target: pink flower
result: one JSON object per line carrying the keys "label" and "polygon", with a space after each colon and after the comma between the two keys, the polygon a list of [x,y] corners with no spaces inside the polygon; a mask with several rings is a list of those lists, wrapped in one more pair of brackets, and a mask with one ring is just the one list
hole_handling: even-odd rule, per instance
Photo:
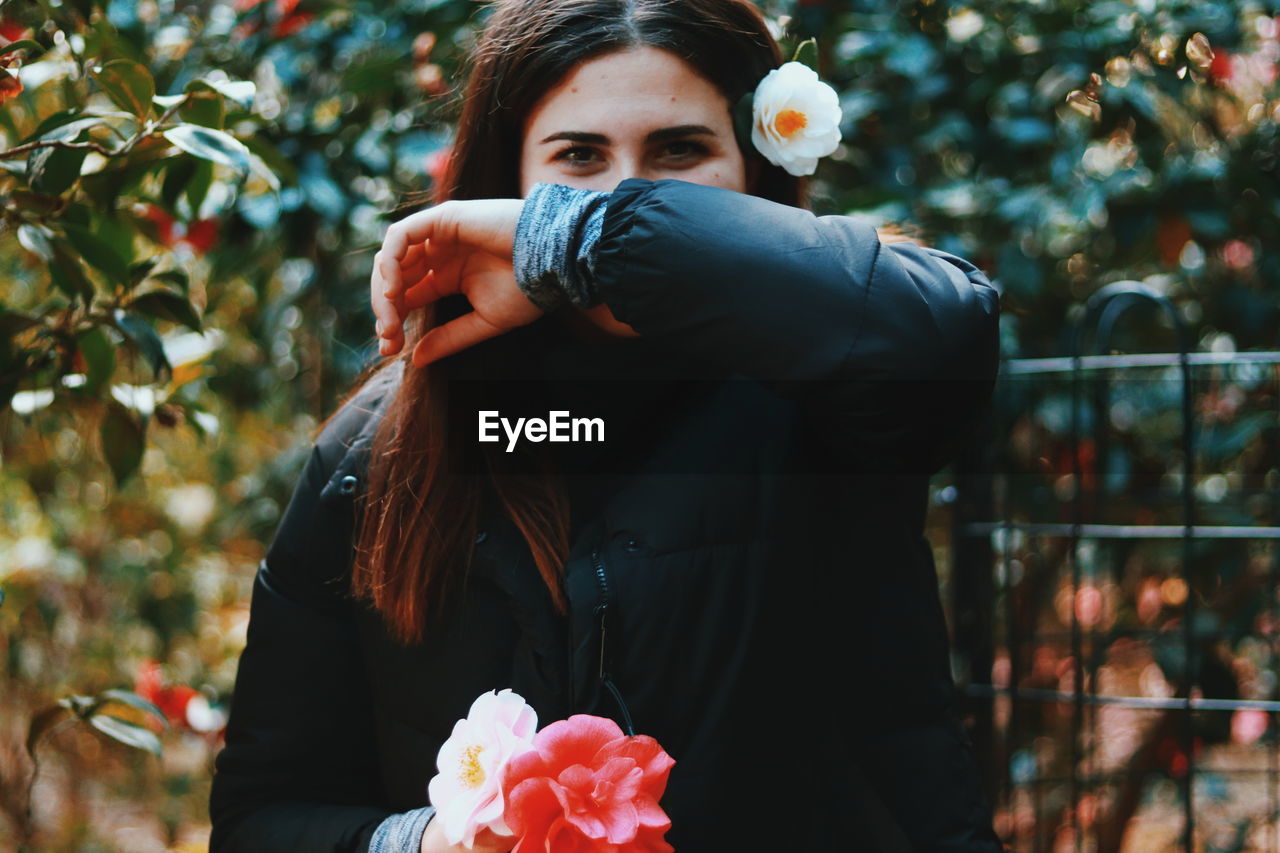
{"label": "pink flower", "polygon": [[507,824],[520,839],[512,853],[598,853],[670,853],[674,849],[662,838],[672,823],[658,803],[665,789],[674,761],[651,736],[627,737],[612,720],[588,715],[575,715],[547,726],[534,737],[532,750],[514,758],[507,766],[502,786],[507,802]]}
{"label": "pink flower", "polygon": [[504,771],[511,760],[531,750],[537,719],[535,710],[509,688],[498,692],[484,692],[474,701],[466,718],[459,720],[438,753],[437,764],[439,773],[429,781],[428,793],[449,843],[472,847],[477,832],[487,828],[499,835],[508,836],[512,834],[504,819],[505,800],[502,785]]}
{"label": "pink flower", "polygon": [[1232,738],[1237,744],[1249,745],[1260,739],[1266,732],[1269,721],[1269,716],[1267,712],[1255,709],[1241,709],[1234,712],[1231,721],[1231,732]]}

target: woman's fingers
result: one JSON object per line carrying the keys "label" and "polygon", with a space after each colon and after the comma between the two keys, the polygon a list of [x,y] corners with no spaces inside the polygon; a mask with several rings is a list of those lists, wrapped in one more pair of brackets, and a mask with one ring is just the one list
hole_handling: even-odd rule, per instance
{"label": "woman's fingers", "polygon": [[440,252],[430,254],[424,245],[411,246],[407,257],[411,260],[402,269],[403,280],[410,285],[394,297],[387,297],[381,263],[375,261],[375,272],[371,286],[371,302],[377,321],[377,334],[381,339],[379,349],[383,356],[397,354],[404,345],[403,323],[410,312],[429,304],[447,294],[449,283],[457,284],[462,259],[456,256],[439,259]]}
{"label": "woman's fingers", "polygon": [[380,343],[380,353],[385,356],[398,352],[403,345],[403,337],[401,325],[401,316],[403,312],[399,306],[385,295],[385,281],[383,275],[384,267],[378,253],[375,257],[374,267],[371,275],[370,294],[371,307],[375,316],[377,334],[383,339]]}
{"label": "woman's fingers", "polygon": [[439,272],[433,269],[428,271],[418,282],[407,289],[402,298],[405,314],[434,302],[443,295],[438,288]]}
{"label": "woman's fingers", "polygon": [[405,281],[410,285],[401,298],[404,306],[404,314],[435,301],[451,293],[460,292],[463,272],[469,257],[456,253],[440,257],[444,253],[436,252],[430,254],[424,253],[421,264],[416,266],[414,276],[406,276]]}
{"label": "woman's fingers", "polygon": [[473,306],[484,314],[468,314],[444,326],[429,331],[415,347],[413,363],[421,367],[522,324],[534,321],[541,314],[518,290],[511,273],[512,242],[524,201],[519,199],[450,200],[391,224],[375,257],[371,283],[371,304],[376,315],[381,354],[390,356],[404,349],[403,323],[409,313],[452,293],[464,293]]}
{"label": "woman's fingers", "polygon": [[394,298],[403,290],[407,280],[402,274],[403,267],[415,263],[411,251],[415,245],[432,244],[443,249],[428,248],[426,255],[475,249],[510,258],[514,233],[523,205],[523,199],[477,199],[472,200],[450,200],[410,215],[389,226],[383,241],[382,252],[387,261],[384,275],[389,297]]}
{"label": "woman's fingers", "polygon": [[[401,274],[401,268],[414,262],[412,251],[414,247],[421,246],[434,239],[438,242],[444,242],[441,233],[449,223],[456,203],[445,202],[422,211],[417,212],[390,225],[383,239],[382,251],[390,261],[385,276],[389,296],[393,297],[399,294],[404,284]],[[449,228],[456,234],[456,221]]]}
{"label": "woman's fingers", "polygon": [[486,320],[478,312],[472,311],[433,329],[429,330],[418,343],[413,354],[413,363],[415,367],[421,368],[433,362],[496,336],[504,331]]}

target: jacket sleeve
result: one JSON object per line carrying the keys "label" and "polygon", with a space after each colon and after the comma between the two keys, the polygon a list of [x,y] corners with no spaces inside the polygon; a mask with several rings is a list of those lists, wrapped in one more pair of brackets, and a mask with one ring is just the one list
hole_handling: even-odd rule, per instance
{"label": "jacket sleeve", "polygon": [[384,806],[373,738],[372,708],[350,601],[344,597],[353,522],[346,502],[320,497],[342,448],[323,433],[310,455],[264,560],[260,563],[253,585],[247,641],[239,661],[224,747],[216,757],[210,800],[210,853],[285,853],[291,851],[366,853],[376,828],[395,811]]}
{"label": "jacket sleeve", "polygon": [[838,466],[865,470],[934,473],[953,457],[989,399],[998,363],[999,295],[976,265],[954,255],[912,243],[881,243],[874,228],[846,215],[817,216],[806,210],[725,189],[679,181],[622,180],[607,201],[593,269],[598,295],[615,316],[637,332],[750,377],[802,404],[807,426]]}

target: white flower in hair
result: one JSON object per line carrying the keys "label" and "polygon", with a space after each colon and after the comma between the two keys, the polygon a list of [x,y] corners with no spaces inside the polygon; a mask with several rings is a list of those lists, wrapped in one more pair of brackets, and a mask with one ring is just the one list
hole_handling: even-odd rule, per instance
{"label": "white flower in hair", "polygon": [[838,95],[832,87],[820,80],[814,70],[799,61],[789,61],[765,75],[756,88],[752,101],[752,142],[769,162],[796,176],[811,175],[815,171],[818,159],[833,153],[841,138],[839,127],[842,115]]}

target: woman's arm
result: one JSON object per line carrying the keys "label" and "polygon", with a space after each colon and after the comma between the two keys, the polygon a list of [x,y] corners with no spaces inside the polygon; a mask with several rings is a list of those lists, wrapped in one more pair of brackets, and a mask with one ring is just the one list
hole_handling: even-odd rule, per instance
{"label": "woman's arm", "polygon": [[[561,280],[563,297],[583,308],[604,302],[616,318],[639,333],[749,376],[804,405],[814,437],[825,444],[834,462],[867,470],[933,472],[947,463],[989,399],[998,363],[999,296],[983,272],[965,259],[911,242],[881,242],[874,228],[848,216],[822,215],[732,191],[683,181],[631,179],[621,182],[602,206],[592,201],[602,194],[541,184],[528,197],[515,238],[515,274],[529,297],[552,308],[556,300],[547,296],[546,278]],[[542,282],[536,294],[527,286],[530,281]],[[564,212],[577,215],[564,225]]]}
{"label": "woman's arm", "polygon": [[392,224],[375,259],[370,291],[385,355],[400,349],[400,320],[407,312],[454,292],[464,294],[474,310],[429,331],[416,345],[413,363],[419,367],[531,321],[566,299],[585,309],[602,303],[634,332],[743,374],[800,403],[812,438],[827,450],[831,467],[872,472],[932,474],[952,458],[988,403],[998,364],[998,295],[984,274],[970,262],[942,251],[903,241],[881,242],[874,228],[848,216],[816,216],[809,211],[720,188],[681,181],[630,178],[608,194],[538,183],[524,200],[452,200]]}

